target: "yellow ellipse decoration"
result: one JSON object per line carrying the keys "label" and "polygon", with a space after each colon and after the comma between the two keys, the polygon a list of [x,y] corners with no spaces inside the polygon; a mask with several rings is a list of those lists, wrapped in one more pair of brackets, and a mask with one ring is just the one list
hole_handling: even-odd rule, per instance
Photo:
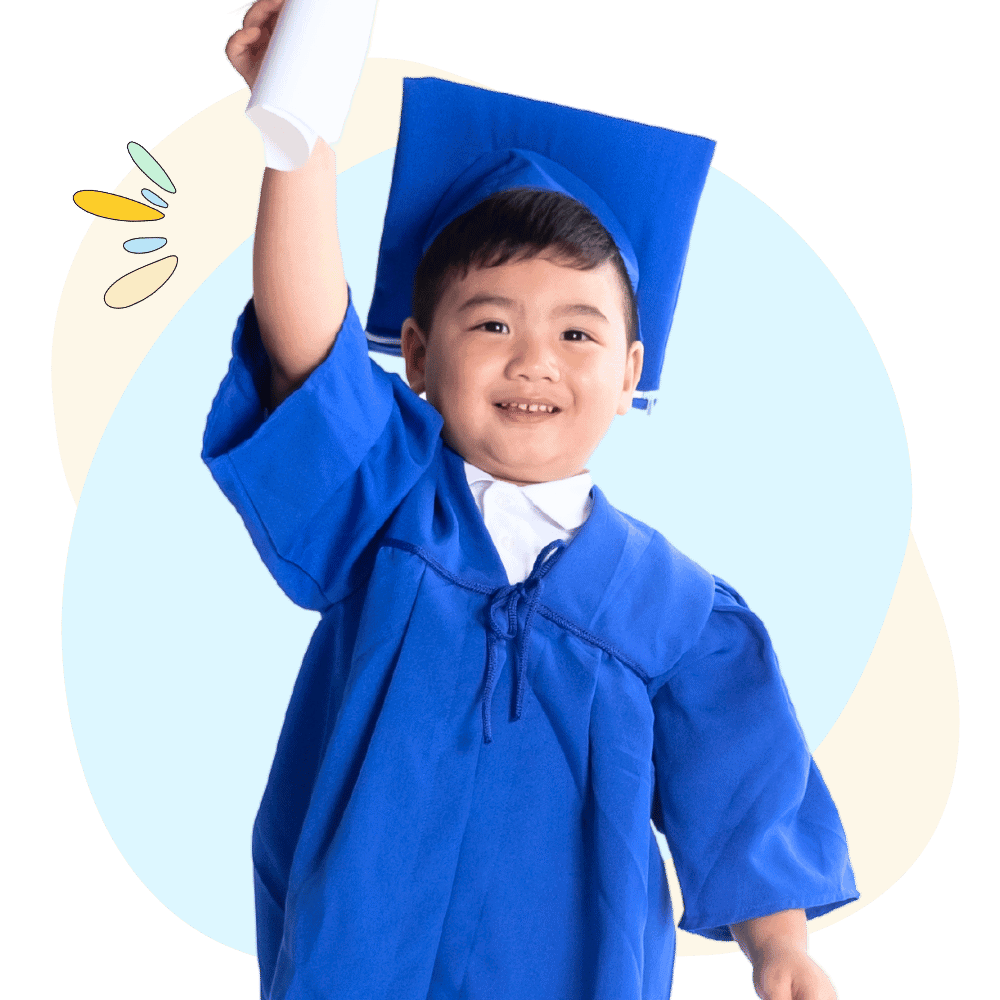
{"label": "yellow ellipse decoration", "polygon": [[154,221],[164,218],[164,213],[141,202],[111,193],[93,190],[79,190],[72,196],[76,205],[85,211],[99,217],[120,221]]}

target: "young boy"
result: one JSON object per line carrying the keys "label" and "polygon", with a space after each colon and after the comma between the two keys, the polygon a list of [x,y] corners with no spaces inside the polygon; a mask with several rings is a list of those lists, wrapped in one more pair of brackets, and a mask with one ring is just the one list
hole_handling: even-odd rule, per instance
{"label": "young boy", "polygon": [[[839,818],[805,746],[764,628],[733,590],[686,559],[654,531],[610,507],[585,468],[615,415],[627,413],[650,355],[662,352],[694,211],[712,148],[705,140],[619,123],[696,170],[670,198],[688,212],[669,234],[622,218],[562,163],[531,149],[489,149],[472,170],[428,181],[453,132],[464,147],[492,113],[509,122],[540,114],[545,149],[558,154],[557,132],[600,117],[434,81],[409,81],[369,330],[376,340],[399,328],[410,388],[373,366],[345,281],[335,225],[335,156],[321,139],[301,170],[264,172],[254,252],[254,297],[237,326],[233,362],[209,416],[203,455],[243,518],[263,558],[289,597],[323,613],[295,686],[253,836],[259,957],[264,998],[552,998],[666,998],[670,992],[675,928],[651,819],[668,838],[685,898],[684,928],[717,939],[735,938],[752,962],[757,993],[771,1000],[831,1000],[834,990],[805,952],[805,920],[857,897]],[[226,51],[252,87],[278,3],[256,3]],[[636,289],[652,253],[666,276]],[[585,170],[593,152],[570,143],[565,159]],[[431,194],[407,187],[414,173]]]}

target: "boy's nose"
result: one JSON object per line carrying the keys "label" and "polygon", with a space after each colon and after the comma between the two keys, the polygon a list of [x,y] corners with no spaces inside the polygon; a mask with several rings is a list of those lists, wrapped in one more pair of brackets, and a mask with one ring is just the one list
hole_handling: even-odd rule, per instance
{"label": "boy's nose", "polygon": [[541,338],[520,338],[515,345],[515,349],[508,367],[508,376],[515,378],[522,378],[528,380],[538,380],[559,381],[559,368],[553,351]]}

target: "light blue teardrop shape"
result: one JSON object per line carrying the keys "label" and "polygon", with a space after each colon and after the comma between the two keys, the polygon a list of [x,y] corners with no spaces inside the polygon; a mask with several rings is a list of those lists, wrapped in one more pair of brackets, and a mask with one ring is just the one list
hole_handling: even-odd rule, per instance
{"label": "light blue teardrop shape", "polygon": [[143,174],[159,187],[169,193],[176,193],[176,189],[171,180],[162,167],[148,151],[137,142],[132,141],[127,144],[127,150],[133,161]]}
{"label": "light blue teardrop shape", "polygon": [[131,253],[148,253],[159,249],[166,245],[167,241],[166,238],[158,237],[146,237],[142,238],[134,238],[126,241],[123,245],[124,249]]}
{"label": "light blue teardrop shape", "polygon": [[144,198],[149,202],[161,208],[167,208],[169,204],[149,189],[143,188],[141,192]]}

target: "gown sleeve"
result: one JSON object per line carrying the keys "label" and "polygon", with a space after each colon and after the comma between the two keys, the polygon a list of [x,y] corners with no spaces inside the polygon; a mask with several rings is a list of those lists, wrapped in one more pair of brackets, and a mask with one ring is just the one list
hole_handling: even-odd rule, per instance
{"label": "gown sleeve", "polygon": [[364,551],[397,506],[434,459],[440,444],[441,417],[394,375],[389,375],[368,358],[366,339],[351,301],[340,332],[326,359],[271,413],[263,403],[270,376],[270,364],[262,345],[252,298],[238,321],[233,340],[233,359],[209,412],[201,455],[219,486],[239,512],[262,559],[285,593],[300,606],[322,611],[348,594],[364,578],[357,568]]}
{"label": "gown sleeve", "polygon": [[653,693],[655,789],[653,819],[668,841],[685,903],[680,928],[716,940],[732,940],[729,925],[783,910],[803,908],[810,919],[858,898],[843,826],[798,724],[765,627],[731,588],[718,580],[713,609],[698,640]]}

